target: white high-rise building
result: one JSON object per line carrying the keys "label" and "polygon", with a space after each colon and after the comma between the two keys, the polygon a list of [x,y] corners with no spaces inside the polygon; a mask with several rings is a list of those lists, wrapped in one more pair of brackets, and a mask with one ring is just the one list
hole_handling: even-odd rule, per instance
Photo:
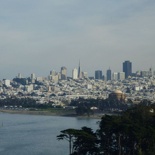
{"label": "white high-rise building", "polygon": [[34,80],[36,78],[34,73],[32,73],[31,76],[31,80]]}
{"label": "white high-rise building", "polygon": [[52,70],[50,71],[50,75],[55,76],[56,75],[56,71]]}
{"label": "white high-rise building", "polygon": [[86,72],[82,72],[82,78],[88,78],[88,73]]}
{"label": "white high-rise building", "polygon": [[113,74],[113,80],[116,80],[117,82],[118,78],[118,74],[119,73],[115,72]]}
{"label": "white high-rise building", "polygon": [[17,77],[19,78],[22,78],[21,72],[20,74],[19,72]]}
{"label": "white high-rise building", "polygon": [[125,78],[125,72],[119,72],[118,75],[118,79],[120,80],[124,80]]}
{"label": "white high-rise building", "polygon": [[12,86],[10,84],[10,80],[5,79],[4,81],[4,85],[8,87]]}
{"label": "white high-rise building", "polygon": [[78,71],[75,67],[72,71],[72,78],[74,79],[78,79]]}

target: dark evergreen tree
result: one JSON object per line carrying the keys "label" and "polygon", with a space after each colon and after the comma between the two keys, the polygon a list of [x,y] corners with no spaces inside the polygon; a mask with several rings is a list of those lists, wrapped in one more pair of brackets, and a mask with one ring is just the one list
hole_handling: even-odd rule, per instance
{"label": "dark evergreen tree", "polygon": [[[106,115],[102,117],[99,126],[98,130],[94,133],[91,128],[84,127],[80,130],[76,130],[74,129],[72,133],[72,136],[74,140],[72,144],[73,148],[73,150],[72,155],[154,155],[155,149],[155,105],[151,104],[150,106],[146,106],[140,105],[136,106],[133,108],[129,109],[120,115],[118,116],[114,115],[112,116]],[[61,136],[65,136],[67,135],[63,135]]]}

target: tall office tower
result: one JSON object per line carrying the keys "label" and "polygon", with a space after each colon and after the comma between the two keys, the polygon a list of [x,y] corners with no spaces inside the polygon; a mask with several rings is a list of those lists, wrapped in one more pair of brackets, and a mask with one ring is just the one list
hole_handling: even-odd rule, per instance
{"label": "tall office tower", "polygon": [[17,77],[19,78],[22,78],[21,72],[20,74],[19,72]]}
{"label": "tall office tower", "polygon": [[31,76],[31,83],[35,83],[36,77],[34,73],[32,73]]}
{"label": "tall office tower", "polygon": [[149,70],[149,76],[152,77],[153,75],[152,66]]}
{"label": "tall office tower", "polygon": [[86,72],[82,72],[82,78],[86,78],[87,80],[88,76],[88,73]]}
{"label": "tall office tower", "polygon": [[132,63],[130,61],[126,61],[124,62],[123,63],[123,72],[125,72],[125,78],[129,78],[127,77],[132,75]]}
{"label": "tall office tower", "polygon": [[81,76],[81,71],[80,64],[80,60],[79,62],[78,73],[78,77],[80,80]]}
{"label": "tall office tower", "polygon": [[123,72],[119,72],[118,75],[118,79],[120,80],[124,80],[125,78],[125,73]]}
{"label": "tall office tower", "polygon": [[67,78],[67,68],[65,67],[61,67],[61,80],[66,80]]}
{"label": "tall office tower", "polygon": [[56,75],[56,71],[52,70],[50,71],[50,75],[55,76]]}
{"label": "tall office tower", "polygon": [[107,71],[107,80],[111,80],[111,70],[109,68]]}
{"label": "tall office tower", "polygon": [[72,71],[72,78],[74,79],[78,79],[78,71],[75,67]]}
{"label": "tall office tower", "polygon": [[117,81],[118,79],[118,74],[119,73],[115,72],[113,74],[113,80]]}
{"label": "tall office tower", "polygon": [[31,80],[34,80],[36,78],[34,73],[32,73],[31,76]]}
{"label": "tall office tower", "polygon": [[102,71],[100,70],[96,70],[95,73],[95,79],[103,79],[102,75]]}

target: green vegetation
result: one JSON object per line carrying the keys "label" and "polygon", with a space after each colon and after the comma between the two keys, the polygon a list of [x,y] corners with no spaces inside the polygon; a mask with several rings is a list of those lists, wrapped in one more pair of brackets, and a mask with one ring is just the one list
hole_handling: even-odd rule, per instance
{"label": "green vegetation", "polygon": [[70,155],[74,155],[78,154],[81,155],[92,154],[97,155],[98,149],[97,145],[96,144],[97,140],[97,136],[96,135],[92,130],[91,128],[83,127],[81,127],[83,128],[79,130],[77,129],[68,129],[61,131],[61,134],[57,136],[58,141],[59,140],[63,140],[64,139],[68,141],[69,143],[69,149]]}
{"label": "green vegetation", "polygon": [[[119,113],[128,109],[129,108],[134,106],[134,104],[132,103],[125,103],[119,100],[115,99],[91,99],[87,99],[81,98],[74,100],[72,100],[70,104],[67,106],[63,107],[60,105],[56,105],[51,101],[42,104],[38,102],[34,99],[30,97],[24,97],[20,98],[14,97],[8,97],[4,99],[0,99],[0,108],[4,108],[12,110],[15,110],[19,108],[27,108],[32,111],[36,111],[36,109],[41,111],[45,111],[50,112],[57,115],[69,115],[76,116],[74,115],[81,116],[88,116],[88,117],[92,115],[106,113]],[[149,105],[153,104],[151,102],[147,100],[144,100],[139,104],[144,105]]]}
{"label": "green vegetation", "polygon": [[52,102],[47,103],[43,104],[40,104],[36,102],[37,101],[31,98],[15,98],[17,97],[13,98],[0,99],[0,108],[8,110],[20,110],[25,109],[32,112],[42,112],[44,115],[47,111],[48,114],[51,114],[65,116],[75,116],[76,114],[75,109],[71,109],[63,108],[60,106],[54,106],[53,107]]}
{"label": "green vegetation", "polygon": [[31,98],[15,98],[17,97],[13,98],[0,99],[0,107],[9,106],[21,106],[27,108],[36,108],[37,105],[35,100]]}
{"label": "green vegetation", "polygon": [[106,112],[104,111],[111,112],[113,108],[114,109],[118,111],[120,110],[123,111],[127,109],[129,107],[128,104],[125,103],[116,99],[86,99],[80,98],[76,100],[72,100],[70,104],[71,106],[75,106],[77,107],[76,110],[77,115],[85,115],[89,116],[94,114],[94,110],[91,109],[91,107],[95,107],[97,108],[96,112]]}
{"label": "green vegetation", "polygon": [[100,122],[99,127],[95,132],[90,128],[84,127],[80,129],[68,129],[61,131],[61,134],[57,136],[58,140],[62,140],[66,139],[69,141],[69,145],[70,155],[154,155],[155,149],[155,104],[150,104],[152,105],[146,106],[141,104],[133,108],[127,110],[120,115],[116,116],[112,116],[106,115],[102,117]]}

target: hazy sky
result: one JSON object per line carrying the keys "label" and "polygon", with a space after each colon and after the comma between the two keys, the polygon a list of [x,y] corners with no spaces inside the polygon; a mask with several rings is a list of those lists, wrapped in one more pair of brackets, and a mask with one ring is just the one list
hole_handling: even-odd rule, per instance
{"label": "hazy sky", "polygon": [[103,74],[110,67],[112,71],[122,71],[122,62],[125,60],[130,60],[133,64],[133,71],[140,70],[148,70],[151,66],[155,71],[155,0],[1,0],[0,5],[0,79],[7,78],[11,79],[20,73],[25,77],[27,77],[32,73],[36,73],[36,76],[45,76],[49,75],[50,70],[55,70],[59,72],[61,66],[67,66],[69,76],[73,68],[77,68],[80,60],[82,70],[87,71],[89,76],[94,75],[95,70],[103,70]]}

